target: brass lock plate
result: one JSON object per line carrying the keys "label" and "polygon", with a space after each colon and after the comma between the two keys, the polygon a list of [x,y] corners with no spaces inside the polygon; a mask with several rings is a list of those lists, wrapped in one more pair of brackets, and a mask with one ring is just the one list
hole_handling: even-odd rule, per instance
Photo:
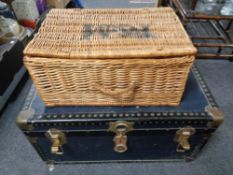
{"label": "brass lock plate", "polygon": [[66,137],[64,133],[59,130],[52,128],[53,129],[49,129],[46,134],[45,134],[47,138],[51,141],[52,144],[51,149],[51,153],[54,154],[61,155],[65,154],[63,152],[62,146],[67,143]]}
{"label": "brass lock plate", "polygon": [[115,122],[111,122],[109,123],[109,127],[108,131],[109,131],[113,132],[117,134],[122,133],[120,134],[125,134],[129,132],[134,130],[133,126],[134,124],[134,122],[121,121],[117,121]]}
{"label": "brass lock plate", "polygon": [[133,131],[134,127],[133,129],[134,122],[118,121],[114,122],[110,122],[109,124],[109,128],[108,131],[110,131],[116,134],[113,139],[113,141],[115,145],[113,149],[114,151],[118,153],[122,153],[126,152],[128,148],[127,143],[127,137],[126,133]]}
{"label": "brass lock plate", "polygon": [[177,152],[183,152],[187,151],[191,149],[191,146],[189,142],[189,138],[194,134],[196,133],[195,128],[191,127],[187,126],[189,127],[182,128],[177,131],[175,136],[174,141],[178,143],[177,150]]}

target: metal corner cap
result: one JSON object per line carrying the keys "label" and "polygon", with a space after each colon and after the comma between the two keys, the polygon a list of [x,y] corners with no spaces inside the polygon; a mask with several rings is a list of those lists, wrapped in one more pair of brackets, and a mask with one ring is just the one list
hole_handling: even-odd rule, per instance
{"label": "metal corner cap", "polygon": [[212,128],[213,127],[218,126],[222,124],[224,120],[224,116],[223,111],[216,107],[212,107],[208,106],[205,108],[205,110],[211,117],[212,115],[213,121],[211,122],[209,122],[208,126]]}
{"label": "metal corner cap", "polygon": [[205,109],[205,111],[215,119],[220,119],[224,120],[224,115],[223,111],[216,107],[207,106]]}
{"label": "metal corner cap", "polygon": [[32,130],[32,127],[29,123],[28,125],[28,121],[29,117],[33,115],[34,114],[34,110],[32,109],[28,109],[30,110],[25,110],[20,112],[16,119],[16,123],[20,129],[25,130]]}

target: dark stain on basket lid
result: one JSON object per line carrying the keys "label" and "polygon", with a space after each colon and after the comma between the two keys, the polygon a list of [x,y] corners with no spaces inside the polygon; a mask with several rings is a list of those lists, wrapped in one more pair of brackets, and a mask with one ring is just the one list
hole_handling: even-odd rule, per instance
{"label": "dark stain on basket lid", "polygon": [[91,40],[91,38],[96,36],[100,36],[101,39],[108,39],[112,37],[119,38],[156,38],[155,33],[150,32],[149,27],[146,25],[135,26],[131,25],[123,24],[125,25],[108,25],[104,24],[96,26],[94,25],[86,24],[85,26],[84,24],[84,29],[81,35],[83,40]]}

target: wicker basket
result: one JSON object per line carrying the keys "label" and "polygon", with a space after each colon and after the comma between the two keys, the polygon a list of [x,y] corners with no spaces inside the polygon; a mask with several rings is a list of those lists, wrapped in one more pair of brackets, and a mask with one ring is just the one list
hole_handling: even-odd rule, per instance
{"label": "wicker basket", "polygon": [[28,45],[24,51],[25,56],[24,62],[34,82],[41,97],[47,106],[64,105],[165,105],[174,106],[179,105],[182,96],[189,71],[195,58],[196,51],[178,18],[171,8],[147,8],[143,9],[86,9],[82,10],[76,9],[54,9],[49,12],[38,33]]}

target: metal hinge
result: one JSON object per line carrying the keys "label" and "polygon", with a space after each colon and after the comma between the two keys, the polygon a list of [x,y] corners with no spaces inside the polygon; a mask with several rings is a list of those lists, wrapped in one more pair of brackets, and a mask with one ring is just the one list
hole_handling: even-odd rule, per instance
{"label": "metal hinge", "polygon": [[108,131],[114,132],[116,134],[113,139],[115,145],[113,149],[115,152],[122,153],[126,151],[127,151],[128,147],[127,146],[127,133],[134,130],[133,126],[134,124],[134,122],[118,121],[114,122],[110,122],[109,124],[109,128]]}
{"label": "metal hinge", "polygon": [[179,129],[176,133],[174,140],[174,141],[178,143],[176,151],[179,152],[183,152],[187,151],[191,149],[191,146],[189,142],[190,137],[194,134],[196,133],[195,128],[188,126],[187,127]]}
{"label": "metal hinge", "polygon": [[45,133],[47,134],[45,134],[47,138],[51,141],[52,145],[51,146],[51,154],[61,155],[65,154],[64,153],[62,146],[67,143],[66,137],[64,133],[61,131],[57,129],[53,128],[51,129],[50,129]]}

